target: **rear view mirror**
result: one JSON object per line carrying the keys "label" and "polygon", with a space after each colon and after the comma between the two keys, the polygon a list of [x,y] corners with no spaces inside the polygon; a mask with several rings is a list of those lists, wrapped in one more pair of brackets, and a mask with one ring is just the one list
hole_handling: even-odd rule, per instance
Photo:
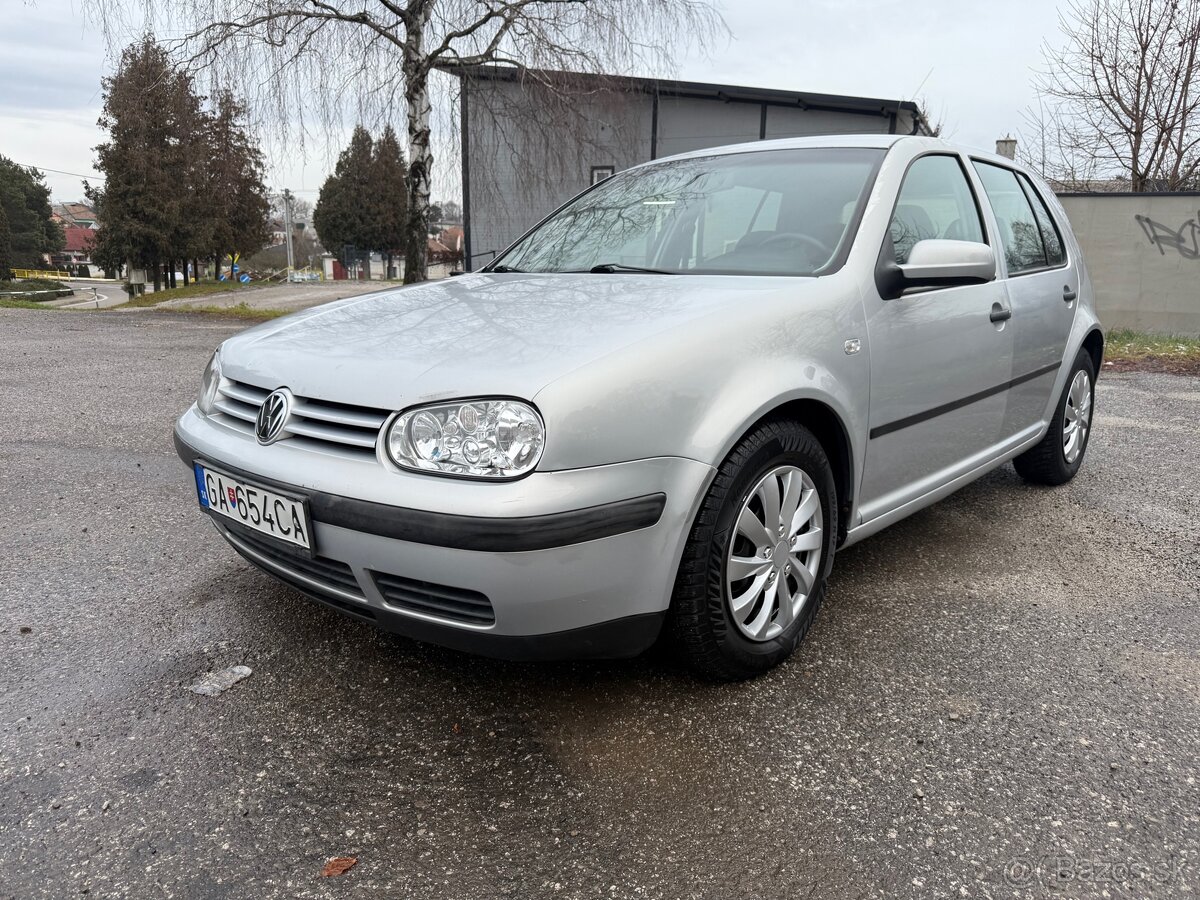
{"label": "rear view mirror", "polygon": [[901,265],[893,263],[885,266],[881,272],[880,287],[885,299],[896,298],[909,289],[924,288],[942,288],[985,283],[994,279],[996,274],[996,258],[993,250],[989,245],[977,242],[939,239],[920,240],[912,247],[907,261]]}

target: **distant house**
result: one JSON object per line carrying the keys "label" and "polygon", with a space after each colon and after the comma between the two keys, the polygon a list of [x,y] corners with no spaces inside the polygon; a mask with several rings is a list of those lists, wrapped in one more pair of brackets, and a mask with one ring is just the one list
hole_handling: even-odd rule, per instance
{"label": "distant house", "polygon": [[[51,219],[62,227],[66,243],[63,250],[49,255],[48,261],[51,266],[59,268],[91,267],[91,253],[94,246],[95,233],[99,226],[99,221],[94,208],[89,204],[82,202],[57,202],[51,204]],[[77,271],[76,274],[85,276],[90,273]]]}
{"label": "distant house", "polygon": [[65,227],[74,226],[91,229],[96,229],[99,225],[95,210],[88,204],[82,202],[52,203],[52,219]]}
{"label": "distant house", "polygon": [[[268,224],[270,231],[270,242],[269,246],[280,246],[284,244],[287,237],[284,220],[281,216],[271,216],[268,220]],[[303,223],[293,223],[293,236],[302,231],[304,227]]]}
{"label": "distant house", "polygon": [[437,238],[432,236],[427,238],[427,254],[430,260],[441,260],[448,256],[451,252],[450,248],[445,245]]}
{"label": "distant house", "polygon": [[441,230],[437,235],[428,237],[427,249],[428,259],[432,263],[456,264],[462,262],[465,239],[463,229],[457,225]]}
{"label": "distant house", "polygon": [[[1099,193],[1130,193],[1132,186],[1130,180],[1126,178],[1094,179],[1056,179],[1050,178],[1048,182],[1052,190],[1057,194],[1082,193],[1086,194]],[[1147,189],[1150,193],[1160,189],[1152,186]]]}
{"label": "distant house", "polygon": [[96,233],[94,228],[70,224],[62,227],[66,242],[63,250],[50,255],[50,264],[56,268],[69,267],[74,268],[91,266],[91,252],[94,246],[94,240]]}
{"label": "distant house", "polygon": [[455,225],[443,229],[438,236],[439,242],[447,248],[452,251],[461,253],[464,248],[465,235],[462,226]]}

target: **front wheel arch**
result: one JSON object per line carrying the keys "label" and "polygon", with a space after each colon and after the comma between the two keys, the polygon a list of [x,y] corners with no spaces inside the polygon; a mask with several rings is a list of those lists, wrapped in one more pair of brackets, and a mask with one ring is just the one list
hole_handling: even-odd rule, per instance
{"label": "front wheel arch", "polygon": [[[718,468],[689,530],[673,587],[666,633],[696,671],[721,680],[735,680],[759,674],[787,659],[806,633],[824,597],[826,579],[832,566],[838,532],[835,478],[826,452],[811,430],[793,421],[767,418],[737,443]],[[756,489],[753,485],[765,473],[774,474],[779,467],[797,466],[821,504],[821,520],[830,523],[821,536],[820,559],[807,564],[818,567],[800,612],[789,619],[777,633],[747,637],[737,623],[728,578],[738,533],[747,534],[740,525]],[[769,555],[776,579],[789,570],[783,564],[795,559],[778,557],[779,547],[772,554],[743,547],[740,557]],[[771,514],[765,499],[759,511],[768,516],[778,514],[787,505],[776,503]],[[749,614],[774,616],[774,612],[763,604]],[[782,539],[788,534],[781,518],[778,533]],[[744,582],[760,573],[740,576]],[[765,594],[763,603],[774,602]]]}
{"label": "front wheel arch", "polygon": [[817,399],[803,398],[783,402],[750,424],[729,443],[734,447],[766,423],[773,421],[790,421],[807,428],[818,440],[826,454],[833,472],[838,501],[838,513],[837,546],[841,546],[846,537],[855,496],[854,456],[848,430],[838,413],[829,405]]}

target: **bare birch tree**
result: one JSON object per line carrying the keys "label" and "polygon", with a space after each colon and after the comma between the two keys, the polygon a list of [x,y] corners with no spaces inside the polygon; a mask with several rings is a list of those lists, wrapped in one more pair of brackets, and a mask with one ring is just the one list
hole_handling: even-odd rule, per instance
{"label": "bare birch tree", "polygon": [[1132,191],[1177,190],[1194,185],[1200,172],[1200,24],[1200,0],[1072,0],[1060,15],[1060,26],[1066,40],[1062,48],[1046,50],[1046,70],[1038,79],[1039,90],[1052,101],[1056,121],[1048,145],[1056,145],[1070,161],[1091,158],[1107,174],[1128,177]]}
{"label": "bare birch tree", "polygon": [[314,115],[329,130],[342,128],[347,107],[357,106],[353,118],[365,122],[364,107],[370,107],[378,120],[401,115],[407,128],[409,217],[405,250],[405,281],[424,280],[433,151],[430,133],[437,72],[491,63],[533,69],[631,73],[670,68],[679,50],[704,45],[725,28],[711,0],[85,0],[113,46],[126,38],[117,24],[141,16],[143,27],[166,26],[181,36],[174,48],[179,57],[225,85],[236,84],[259,114],[292,128],[306,129],[304,115]]}

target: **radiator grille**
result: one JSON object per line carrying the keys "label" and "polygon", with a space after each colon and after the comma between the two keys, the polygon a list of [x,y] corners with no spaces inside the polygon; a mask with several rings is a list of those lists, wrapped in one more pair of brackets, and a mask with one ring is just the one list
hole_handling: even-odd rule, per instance
{"label": "radiator grille", "polygon": [[[303,397],[295,395],[289,421],[285,430],[291,436],[289,440],[311,448],[362,458],[373,457],[380,430],[389,415],[388,411]],[[271,390],[238,381],[224,380],[215,405],[227,424],[247,434],[252,434],[259,409]]]}

